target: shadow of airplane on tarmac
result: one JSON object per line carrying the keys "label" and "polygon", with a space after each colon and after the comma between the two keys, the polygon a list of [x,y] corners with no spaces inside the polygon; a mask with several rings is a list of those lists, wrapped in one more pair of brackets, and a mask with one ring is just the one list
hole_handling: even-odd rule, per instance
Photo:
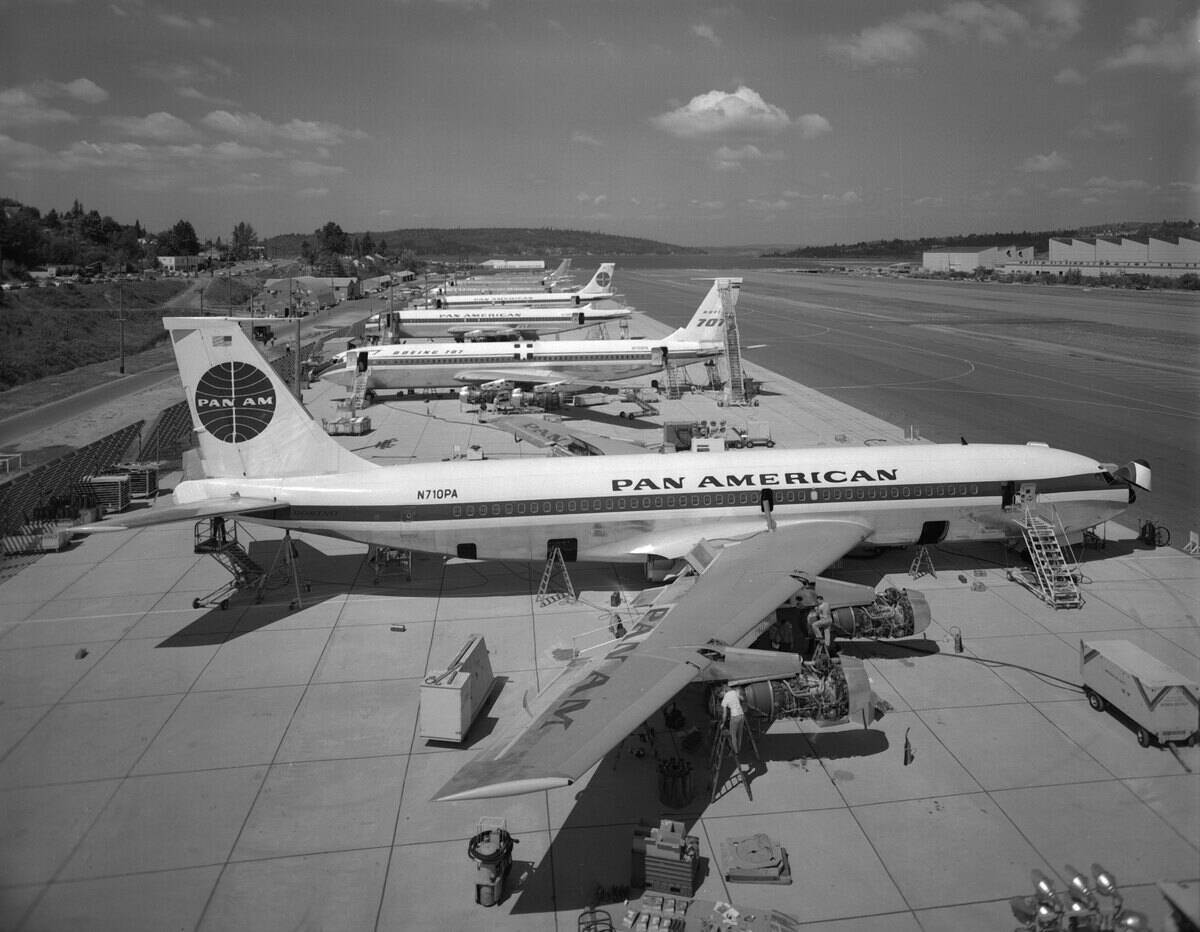
{"label": "shadow of airplane on tarmac", "polygon": [[[695,828],[710,806],[712,776],[710,755],[713,726],[707,714],[706,686],[695,682],[684,689],[672,703],[683,713],[684,727],[670,730],[661,710],[604,756],[583,788],[576,791],[566,819],[555,832],[547,852],[522,883],[511,911],[515,915],[609,906],[640,895],[644,889],[636,882],[633,853],[635,832],[644,836],[664,818],[683,823],[685,834],[700,834]],[[837,732],[764,734],[755,736],[761,756],[748,776],[751,784],[778,766],[805,766],[809,760],[876,756],[885,752],[890,744],[882,731],[857,729]],[[674,798],[665,800],[667,773],[677,774],[683,770],[686,790],[680,795],[678,783],[669,789]],[[717,867],[702,857],[697,885]],[[732,766],[728,760],[714,779],[727,777]],[[551,812],[563,802],[551,797]],[[742,753],[747,763],[753,754]]]}

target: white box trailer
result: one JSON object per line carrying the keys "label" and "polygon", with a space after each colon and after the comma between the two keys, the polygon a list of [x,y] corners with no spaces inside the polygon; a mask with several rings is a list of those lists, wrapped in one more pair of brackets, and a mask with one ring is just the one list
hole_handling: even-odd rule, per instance
{"label": "white box trailer", "polygon": [[1085,694],[1093,708],[1102,712],[1108,704],[1134,722],[1138,743],[1147,748],[1152,741],[1196,743],[1200,738],[1200,686],[1133,643],[1122,640],[1086,641],[1080,640],[1080,673]]}

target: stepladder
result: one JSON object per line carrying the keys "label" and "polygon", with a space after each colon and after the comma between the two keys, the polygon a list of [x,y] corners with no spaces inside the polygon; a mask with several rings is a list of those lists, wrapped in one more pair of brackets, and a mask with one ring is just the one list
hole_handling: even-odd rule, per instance
{"label": "stepladder", "polygon": [[[748,798],[753,800],[750,784],[743,769],[742,754],[747,744],[752,749],[755,760],[762,760],[748,718],[743,716],[740,731],[742,747],[738,747],[735,741],[730,719],[723,715],[715,724],[712,750],[710,754],[711,776],[711,793],[710,802],[716,800],[730,791],[739,783],[745,788]],[[732,772],[725,778],[723,774],[727,758],[733,765]]]}

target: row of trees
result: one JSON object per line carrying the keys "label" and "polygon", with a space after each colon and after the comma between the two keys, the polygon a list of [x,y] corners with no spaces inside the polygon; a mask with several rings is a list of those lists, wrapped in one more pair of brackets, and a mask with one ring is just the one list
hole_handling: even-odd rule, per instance
{"label": "row of trees", "polygon": [[86,210],[77,199],[70,209],[62,213],[53,208],[43,215],[38,208],[7,198],[0,198],[0,273],[18,275],[27,270],[45,265],[114,268],[128,271],[153,267],[159,255],[199,255],[203,247],[214,246],[224,257],[238,259],[251,258],[259,238],[249,223],[240,222],[234,227],[230,247],[224,247],[219,236],[215,243],[201,243],[192,224],[183,218],[167,229],[151,235],[136,219],[133,224],[123,224],[95,210]]}

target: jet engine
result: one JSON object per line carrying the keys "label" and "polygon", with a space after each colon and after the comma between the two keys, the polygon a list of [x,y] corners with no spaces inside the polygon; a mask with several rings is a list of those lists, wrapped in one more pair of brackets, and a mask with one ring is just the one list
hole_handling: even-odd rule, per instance
{"label": "jet engine", "polygon": [[921,594],[889,587],[877,596],[874,602],[863,605],[845,606],[832,609],[833,630],[836,636],[843,639],[858,638],[902,638],[921,633],[929,626],[930,614],[927,602]]}
{"label": "jet engine", "polygon": [[[772,652],[729,648],[706,672],[713,685],[709,694],[709,712],[715,716],[720,710],[723,675],[734,674],[723,682],[741,689],[747,712],[766,720],[766,724],[781,718],[808,718],[825,725],[852,721],[867,726],[874,720],[877,701],[863,662],[858,658],[842,656],[832,659],[825,657],[816,661],[800,661],[794,654],[782,655]],[[763,676],[744,675],[757,666],[763,670]],[[785,675],[782,671],[783,663],[793,668]]]}

